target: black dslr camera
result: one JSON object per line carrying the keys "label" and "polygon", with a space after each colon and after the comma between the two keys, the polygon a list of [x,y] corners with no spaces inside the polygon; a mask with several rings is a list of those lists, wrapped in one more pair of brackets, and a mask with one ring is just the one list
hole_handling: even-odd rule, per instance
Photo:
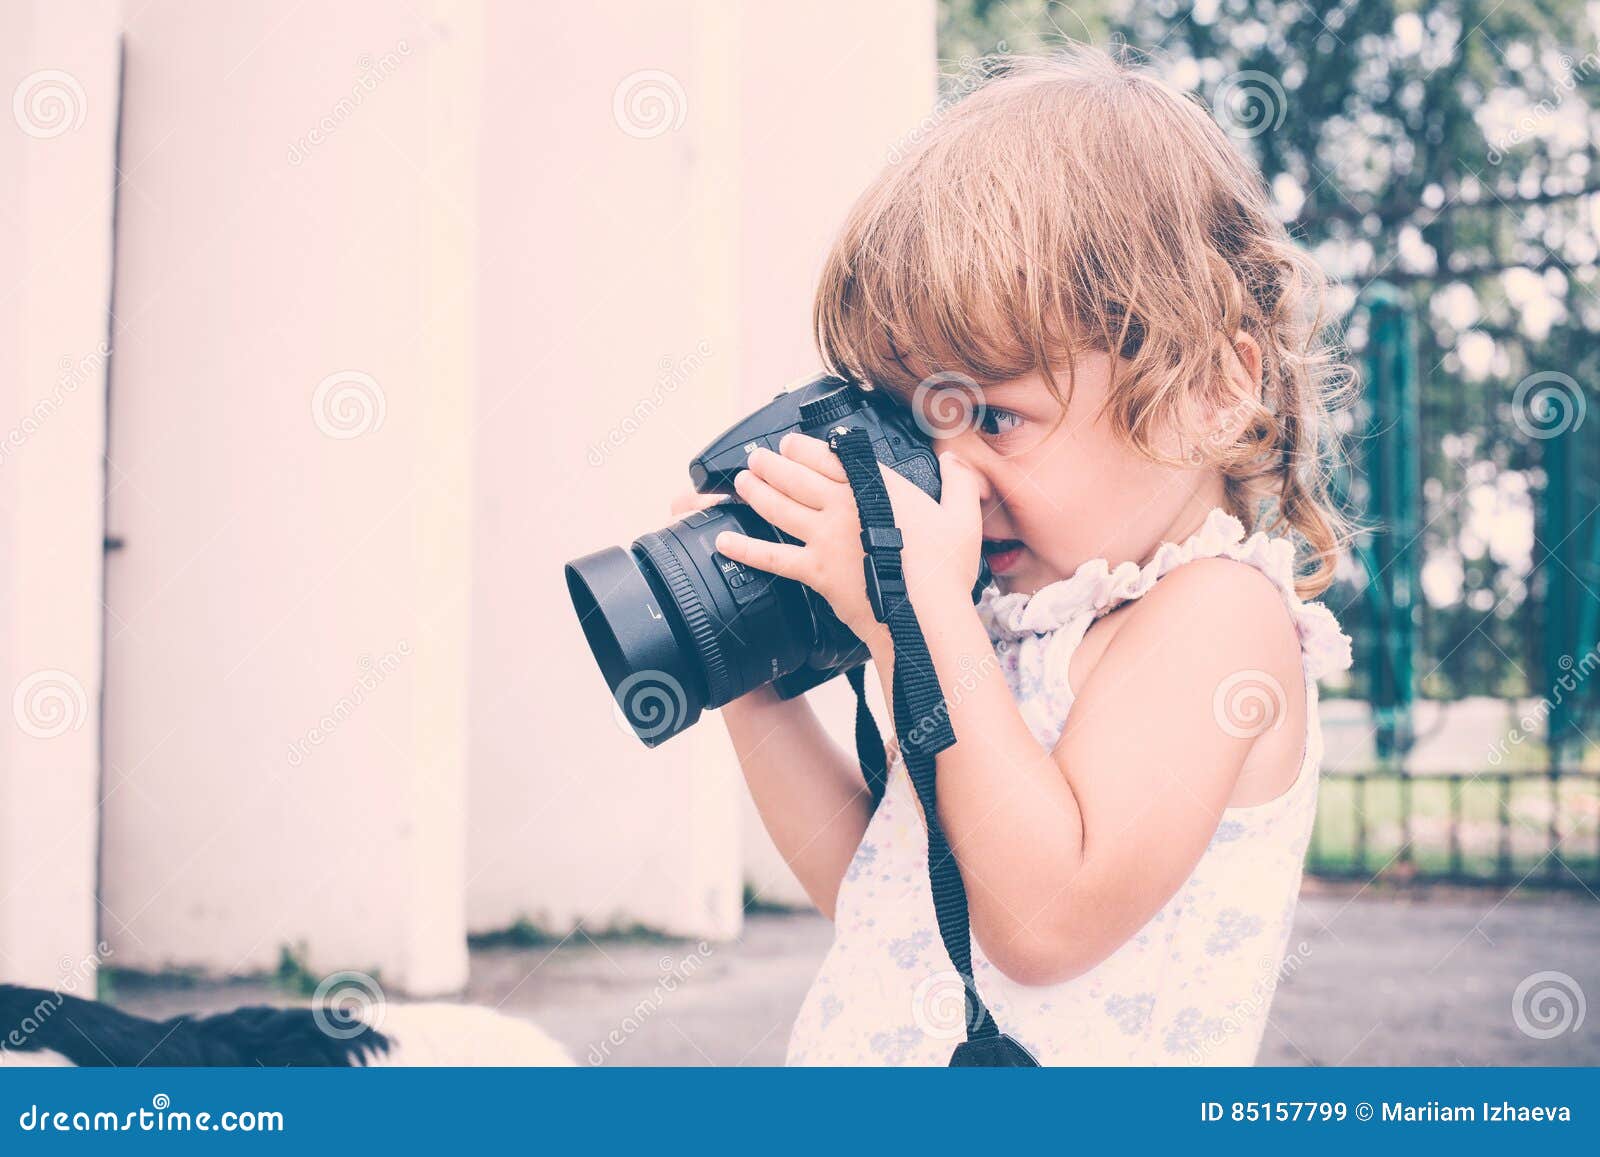
{"label": "black dslr camera", "polygon": [[[803,585],[736,563],[714,550],[715,537],[725,529],[772,541],[793,541],[741,502],[728,500],[637,538],[628,551],[612,546],[570,562],[564,567],[567,585],[588,642],[626,720],[642,741],[653,747],[691,726],[705,708],[716,708],[759,686],[773,683],[782,698],[792,698],[866,661],[867,647],[837,619],[824,599]],[[796,431],[825,440],[830,430],[859,426],[869,433],[876,458],[937,500],[941,488],[936,454],[908,410],[884,394],[838,377],[823,377],[784,393],[719,436],[690,463],[690,479],[698,493],[733,494],[733,479],[756,447],[776,450],[785,433]],[[988,581],[987,565],[982,565],[973,598]]]}

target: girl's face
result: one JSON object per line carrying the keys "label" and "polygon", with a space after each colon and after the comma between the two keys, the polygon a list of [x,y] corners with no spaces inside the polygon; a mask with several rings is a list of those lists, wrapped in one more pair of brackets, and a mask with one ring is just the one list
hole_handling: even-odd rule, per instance
{"label": "girl's face", "polygon": [[[1029,593],[1071,575],[1083,562],[1104,556],[1112,566],[1124,561],[1144,562],[1162,541],[1180,540],[1199,527],[1209,509],[1224,502],[1223,482],[1216,469],[1179,467],[1150,461],[1117,437],[1105,408],[1113,359],[1105,353],[1087,353],[1076,357],[1076,377],[1065,416],[1039,373],[975,390],[960,380],[928,385],[913,402],[938,451],[951,451],[978,472],[984,481],[982,501],[984,552],[1003,591]],[[1181,449],[1175,436],[1159,449],[1175,457]],[[1056,375],[1065,390],[1066,375]]]}

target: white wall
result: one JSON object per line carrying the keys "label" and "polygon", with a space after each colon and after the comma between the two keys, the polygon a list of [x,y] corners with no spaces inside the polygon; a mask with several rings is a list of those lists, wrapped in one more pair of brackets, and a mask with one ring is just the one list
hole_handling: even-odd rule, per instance
{"label": "white wall", "polygon": [[117,358],[112,409],[110,527],[128,543],[108,567],[105,871],[106,930],[122,964],[251,971],[275,966],[282,948],[304,946],[310,967],[377,970],[384,984],[419,993],[453,990],[466,979],[463,917],[466,652],[472,502],[469,455],[474,180],[481,39],[474,6],[185,4],[159,0],[134,6],[127,34],[126,190],[119,234]]}
{"label": "white wall", "polygon": [[[752,815],[721,725],[710,713],[690,731],[649,752],[614,723],[610,700],[571,611],[560,563],[667,523],[670,495],[688,488],[686,460],[726,425],[817,365],[809,329],[811,295],[826,245],[849,203],[883,163],[895,139],[928,111],[935,89],[932,0],[870,5],[828,0],[803,6],[680,4],[541,12],[511,2],[490,6],[485,139],[512,143],[484,153],[479,230],[500,240],[480,273],[481,422],[477,446],[479,528],[475,564],[469,925],[483,931],[527,919],[552,930],[644,924],[693,935],[733,934],[746,879],[769,901],[800,902],[804,898]],[[659,94],[661,119],[616,120],[613,97],[629,90]],[[604,44],[605,53],[550,52],[533,71],[522,66],[530,44]],[[830,696],[843,740],[850,736],[848,699]]]}
{"label": "white wall", "polygon": [[[620,729],[566,599],[561,563],[663,523],[689,454],[732,419],[813,368],[809,295],[825,245],[844,208],[933,99],[933,0],[862,6],[836,0],[790,9],[699,0],[603,6],[366,0],[325,7],[150,0],[125,6],[12,5],[0,19],[6,78],[64,67],[83,85],[85,120],[55,140],[7,134],[4,240],[22,309],[0,311],[0,399],[18,416],[54,386],[59,361],[95,353],[106,327],[115,34],[127,35],[107,481],[101,475],[103,381],[92,380],[0,464],[0,689],[8,696],[35,671],[66,671],[82,692],[82,718],[49,741],[9,727],[0,741],[0,969],[47,984],[58,960],[93,947],[96,819],[100,819],[100,930],[118,966],[244,973],[273,968],[286,947],[314,970],[366,969],[395,991],[444,992],[465,980],[464,933],[530,919],[555,930],[638,925],[708,937],[736,934],[747,879],[770,901],[799,895],[750,814],[726,740],[714,718],[652,754]],[[104,808],[95,815],[101,617],[105,622]],[[108,486],[107,528],[126,545],[109,558],[101,616],[101,495]],[[849,702],[833,688],[841,739],[849,737]]]}
{"label": "white wall", "polygon": [[67,7],[39,0],[7,4],[0,41],[0,93],[11,99],[0,129],[0,353],[0,979],[78,992],[91,988],[96,951],[94,886],[98,832],[96,802],[98,774],[104,405],[117,73],[117,5],[105,1]]}

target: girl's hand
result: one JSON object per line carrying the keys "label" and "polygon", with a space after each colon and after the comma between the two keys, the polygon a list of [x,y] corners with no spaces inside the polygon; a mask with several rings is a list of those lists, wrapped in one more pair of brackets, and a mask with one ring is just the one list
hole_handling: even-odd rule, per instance
{"label": "girl's hand", "polygon": [[[717,550],[736,561],[806,584],[824,598],[844,625],[874,648],[888,635],[885,626],[876,621],[866,593],[859,517],[843,466],[824,441],[792,432],[781,441],[778,453],[758,448],[748,457],[748,468],[735,477],[736,494],[766,520],[803,544],[773,543],[728,531],[717,536]],[[951,453],[941,454],[942,500],[937,502],[891,469],[879,465],[904,542],[902,556],[908,591],[915,607],[951,598],[967,604],[978,574],[981,544],[981,478]]]}

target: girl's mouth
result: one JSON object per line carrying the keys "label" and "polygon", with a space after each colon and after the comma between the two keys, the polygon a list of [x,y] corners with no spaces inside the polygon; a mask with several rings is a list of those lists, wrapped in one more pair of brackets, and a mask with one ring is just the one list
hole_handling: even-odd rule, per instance
{"label": "girl's mouth", "polygon": [[1024,547],[1018,539],[994,539],[984,538],[982,545],[982,552],[988,563],[991,574],[1002,575],[1013,569],[1020,560]]}

